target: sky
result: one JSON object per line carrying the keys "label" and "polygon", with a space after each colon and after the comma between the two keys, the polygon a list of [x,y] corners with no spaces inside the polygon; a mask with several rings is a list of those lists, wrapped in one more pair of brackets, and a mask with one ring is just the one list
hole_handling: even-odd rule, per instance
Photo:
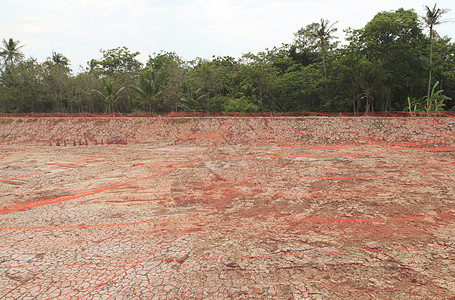
{"label": "sky", "polygon": [[[364,27],[378,12],[394,10],[400,8],[413,9],[420,15],[424,15],[424,5],[432,7],[435,3],[416,0],[403,1],[389,0],[374,1],[335,0],[320,0],[316,1],[298,0],[163,0],[38,0],[0,0],[0,40],[12,38],[21,42],[25,47],[21,49],[25,55],[43,61],[54,51],[64,55],[70,60],[74,70],[85,67],[89,60],[101,58],[100,50],[126,46],[131,52],[140,51],[139,61],[145,62],[149,56],[162,51],[173,51],[187,61],[198,57],[210,59],[214,56],[230,56],[238,58],[249,52],[255,53],[293,41],[295,32],[313,22],[318,22],[323,18],[333,22],[337,21],[337,35],[341,40],[344,36],[343,30],[349,27],[356,29]],[[438,1],[436,6],[452,10],[443,18],[453,20],[435,28],[441,36],[448,36],[455,40],[455,5],[453,0]]]}

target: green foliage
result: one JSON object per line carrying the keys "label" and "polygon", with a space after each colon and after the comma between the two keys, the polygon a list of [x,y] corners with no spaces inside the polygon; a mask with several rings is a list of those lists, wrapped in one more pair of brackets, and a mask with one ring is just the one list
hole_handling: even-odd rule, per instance
{"label": "green foliage", "polygon": [[388,78],[388,74],[382,67],[381,62],[371,62],[363,58],[359,63],[357,75],[357,81],[361,90],[361,94],[360,95],[361,99],[365,101],[364,106],[366,112],[374,111],[374,107],[377,102],[378,105],[380,101],[384,102],[387,101],[387,97],[389,90],[385,83]]}
{"label": "green foliage", "polygon": [[[370,112],[376,110],[401,110],[404,106],[408,111],[454,109],[453,101],[447,101],[455,96],[455,45],[449,37],[438,37],[433,27],[444,21],[440,18],[446,11],[435,7],[422,11],[424,20],[413,10],[400,9],[378,13],[363,28],[345,30],[347,44],[333,43],[336,31],[335,24],[324,19],[302,27],[296,32],[293,44],[286,44],[256,53],[247,53],[237,59],[230,56],[214,56],[210,59],[200,58],[187,62],[174,52],[161,51],[150,56],[144,66],[138,60],[139,52],[131,52],[126,46],[101,51],[101,58],[91,60],[88,68],[75,74],[70,70],[70,61],[63,54],[55,52],[42,63],[34,59],[25,59],[21,51],[23,45],[11,38],[2,42],[0,52],[0,112],[133,112],[148,111],[152,113],[176,111],[230,112],[275,111],[279,112],[298,111],[339,111]],[[432,81],[440,81],[432,89],[427,87]],[[423,34],[426,25],[430,30],[430,35]],[[126,87],[117,90],[113,86]]]}
{"label": "green foliage", "polygon": [[188,70],[186,66],[186,62],[175,53],[173,52],[161,52],[158,54],[154,54],[154,56],[150,56],[146,64],[146,68],[150,69],[155,75],[156,85],[160,87],[160,92],[156,99],[156,111],[166,112],[183,109],[180,99],[185,97],[182,87],[182,83],[188,81]]}
{"label": "green foliage", "polygon": [[240,97],[242,98],[232,98],[227,100],[224,107],[224,112],[233,112],[252,113],[257,112],[259,108],[252,101],[248,99],[244,96]]}
{"label": "green foliage", "polygon": [[433,55],[434,39],[438,35],[434,29],[434,27],[441,24],[446,22],[442,20],[442,15],[446,14],[450,10],[446,9],[439,9],[435,3],[434,6],[431,10],[428,6],[425,6],[426,10],[426,14],[422,18],[425,24],[429,29],[430,50],[429,59],[429,67],[428,88],[428,92],[427,97],[430,97],[431,82],[432,80]]}
{"label": "green foliage", "polygon": [[20,49],[24,47],[24,45],[19,46],[20,42],[20,41],[16,40],[16,41],[12,38],[7,39],[9,40],[3,39],[2,44],[4,44],[0,48],[0,57],[3,57],[5,61],[6,62],[10,64],[10,66],[14,64],[15,61],[21,60],[24,56]]}
{"label": "green foliage", "polygon": [[106,106],[106,111],[109,115],[110,114],[114,112],[115,105],[119,99],[119,96],[122,91],[125,87],[121,87],[116,93],[113,85],[113,81],[109,78],[105,77],[107,78],[103,78],[104,88],[103,86],[104,92],[104,93],[97,90],[93,90],[93,92],[97,94],[104,102]]}
{"label": "green foliage", "polygon": [[70,60],[62,54],[53,51],[52,54],[52,56],[47,58],[46,62],[44,64],[49,67],[56,67],[65,68],[69,73],[70,69],[69,68],[70,64]]}
{"label": "green foliage", "polygon": [[420,111],[423,111],[422,101],[421,101],[418,99],[407,97],[407,106],[405,109],[405,110],[410,112],[413,113]]}
{"label": "green foliage", "polygon": [[43,66],[34,59],[29,59],[27,60],[18,62],[13,65],[9,64],[7,65],[1,75],[0,100],[0,107],[7,112],[48,112],[53,111],[53,103],[46,96],[47,89],[43,82],[43,78],[44,70]]}
{"label": "green foliage", "polygon": [[425,96],[420,99],[411,99],[409,96],[407,99],[408,104],[405,110],[412,112],[422,112],[439,111],[443,111],[447,101],[454,100],[448,96],[441,94],[445,91],[441,89],[436,90],[440,82],[436,82],[432,88],[429,96]]}
{"label": "green foliage", "polygon": [[327,50],[330,43],[330,40],[336,38],[332,35],[337,31],[337,28],[332,27],[338,23],[336,22],[330,25],[330,21],[322,19],[321,18],[320,23],[312,23],[301,29],[295,34],[296,42],[303,45],[313,49],[318,48],[323,52]]}
{"label": "green foliage", "polygon": [[430,96],[426,96],[423,98],[425,102],[425,110],[428,111],[433,111],[431,110],[438,111],[443,110],[443,108],[447,105],[443,102],[450,100],[452,100],[452,98],[442,94],[445,91],[441,89],[436,91],[437,86],[439,85],[439,81],[434,84],[434,85],[432,89],[431,88]]}
{"label": "green foliage", "polygon": [[160,81],[158,77],[159,75],[152,69],[143,69],[139,74],[135,83],[132,87],[136,93],[137,99],[144,104],[148,106],[149,113],[156,112],[157,103],[156,102],[158,97],[161,93],[160,88]]}
{"label": "green foliage", "polygon": [[198,111],[209,112],[210,108],[206,99],[206,95],[203,94],[201,88],[193,88],[189,82],[184,82],[182,88],[185,96],[180,99],[182,101],[177,106],[181,108],[186,111]]}
{"label": "green foliage", "polygon": [[330,45],[330,40],[337,38],[332,35],[337,31],[337,28],[332,27],[338,22],[331,24],[328,20],[321,19],[320,23],[314,23],[310,24],[304,28],[300,29],[296,34],[299,40],[303,40],[305,45],[306,43],[311,49],[316,47],[320,49],[323,65],[323,72],[325,83],[326,90],[328,90],[328,74],[326,62]]}
{"label": "green foliage", "polygon": [[445,22],[446,21],[442,20],[442,16],[450,11],[449,9],[445,9],[437,8],[437,4],[435,3],[433,7],[434,8],[431,8],[427,6],[425,6],[425,14],[422,18],[426,25],[430,30],[429,35],[430,35],[430,39],[435,37],[433,36],[435,36],[434,26],[439,25],[445,23]]}
{"label": "green foliage", "polygon": [[139,52],[130,52],[128,48],[124,46],[108,50],[99,50],[102,54],[102,58],[98,60],[92,59],[89,63],[89,70],[96,73],[99,73],[106,76],[111,76],[117,73],[126,72],[135,72],[140,69],[142,64],[135,58],[141,53]]}
{"label": "green foliage", "polygon": [[219,95],[213,97],[208,99],[208,104],[210,108],[210,112],[224,112],[225,106],[227,102],[231,99],[231,97]]}
{"label": "green foliage", "polygon": [[420,26],[418,15],[412,10],[399,9],[395,11],[378,13],[363,29],[353,32],[354,36],[350,38],[353,43],[351,47],[359,47],[361,53],[365,55],[368,60],[373,61],[380,61],[388,77],[386,84],[390,89],[392,99],[405,99],[409,96],[422,94],[425,89],[425,80],[422,75],[425,71],[426,67],[425,50],[427,46],[427,40]]}

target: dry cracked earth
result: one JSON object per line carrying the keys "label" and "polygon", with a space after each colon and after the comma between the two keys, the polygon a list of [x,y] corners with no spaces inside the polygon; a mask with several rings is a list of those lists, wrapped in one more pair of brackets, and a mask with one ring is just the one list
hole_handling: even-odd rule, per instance
{"label": "dry cracked earth", "polygon": [[[0,118],[0,299],[455,299],[455,120],[451,118],[346,118],[309,117],[293,118],[58,118]],[[127,141],[126,145],[106,144],[115,135]]]}

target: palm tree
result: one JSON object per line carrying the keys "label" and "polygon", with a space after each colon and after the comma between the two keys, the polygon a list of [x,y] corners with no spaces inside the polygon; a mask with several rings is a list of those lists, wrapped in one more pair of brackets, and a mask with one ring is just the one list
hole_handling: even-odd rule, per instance
{"label": "palm tree", "polygon": [[209,113],[210,109],[208,101],[207,100],[204,106],[203,100],[207,96],[201,93],[202,89],[203,88],[193,88],[190,84],[190,83],[186,81],[182,85],[183,91],[185,95],[185,96],[180,99],[181,101],[180,106],[184,107],[186,109],[194,112],[195,111],[199,112],[204,111]]}
{"label": "palm tree", "polygon": [[319,47],[321,54],[323,62],[323,71],[324,77],[326,81],[326,88],[328,88],[327,79],[328,79],[327,70],[326,64],[327,50],[330,44],[329,41],[335,38],[333,35],[338,29],[333,27],[339,22],[337,21],[330,25],[330,22],[321,18],[320,23],[313,23],[307,26],[305,32],[308,39],[314,41],[317,46]]}
{"label": "palm tree", "polygon": [[[378,62],[371,62],[365,59],[363,59],[358,62],[357,80],[360,88],[362,92],[360,96],[362,100],[365,100],[365,114],[369,113],[374,111],[375,104],[381,104],[377,102],[385,97],[388,93],[389,89],[386,87],[385,83],[387,79],[387,74]],[[382,110],[387,110],[387,103],[383,104]]]}
{"label": "palm tree", "polygon": [[4,38],[2,42],[4,47],[0,47],[0,56],[4,57],[6,62],[8,62],[12,65],[16,59],[20,59],[24,57],[24,54],[19,50],[25,46],[23,45],[19,46],[20,42],[19,40],[14,41],[13,38],[9,38],[8,42]]}
{"label": "palm tree", "polygon": [[114,92],[113,81],[108,78],[103,78],[104,88],[104,93],[101,92],[97,90],[91,90],[94,92],[105,102],[107,110],[107,113],[110,114],[114,112],[114,106],[117,101],[118,101],[120,92],[124,89],[124,87],[120,88],[117,92]]}
{"label": "palm tree", "polygon": [[156,73],[152,70],[148,69],[144,69],[139,75],[136,84],[132,88],[137,92],[138,98],[149,106],[150,115],[156,108],[155,102],[157,98],[161,93],[158,79]]}
{"label": "palm tree", "polygon": [[425,23],[429,29],[430,49],[430,53],[429,62],[430,66],[428,84],[428,88],[427,97],[430,97],[431,90],[432,68],[433,45],[434,37],[438,36],[434,28],[436,26],[445,23],[445,21],[441,19],[442,15],[450,11],[449,9],[442,9],[438,8],[435,3],[432,9],[425,5],[426,13],[423,19]]}
{"label": "palm tree", "polygon": [[58,53],[54,51],[52,53],[52,57],[48,57],[48,60],[49,64],[56,65],[54,66],[68,67],[70,63],[70,60],[61,53]]}

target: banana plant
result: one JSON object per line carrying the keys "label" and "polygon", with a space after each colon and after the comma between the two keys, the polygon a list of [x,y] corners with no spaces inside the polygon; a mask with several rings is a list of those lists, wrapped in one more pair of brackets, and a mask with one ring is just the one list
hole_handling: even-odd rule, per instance
{"label": "banana plant", "polygon": [[439,81],[437,81],[432,88],[429,96],[425,96],[423,99],[425,100],[425,111],[433,111],[431,110],[438,111],[442,110],[445,105],[444,101],[448,100],[452,100],[452,98],[442,94],[445,90],[440,90],[436,91],[437,86],[439,85]]}
{"label": "banana plant", "polygon": [[420,102],[420,101],[416,99],[412,99],[412,101],[410,97],[407,97],[407,105],[408,103],[407,109],[411,114],[412,115],[414,116],[416,111],[419,111],[418,106],[419,108]]}

